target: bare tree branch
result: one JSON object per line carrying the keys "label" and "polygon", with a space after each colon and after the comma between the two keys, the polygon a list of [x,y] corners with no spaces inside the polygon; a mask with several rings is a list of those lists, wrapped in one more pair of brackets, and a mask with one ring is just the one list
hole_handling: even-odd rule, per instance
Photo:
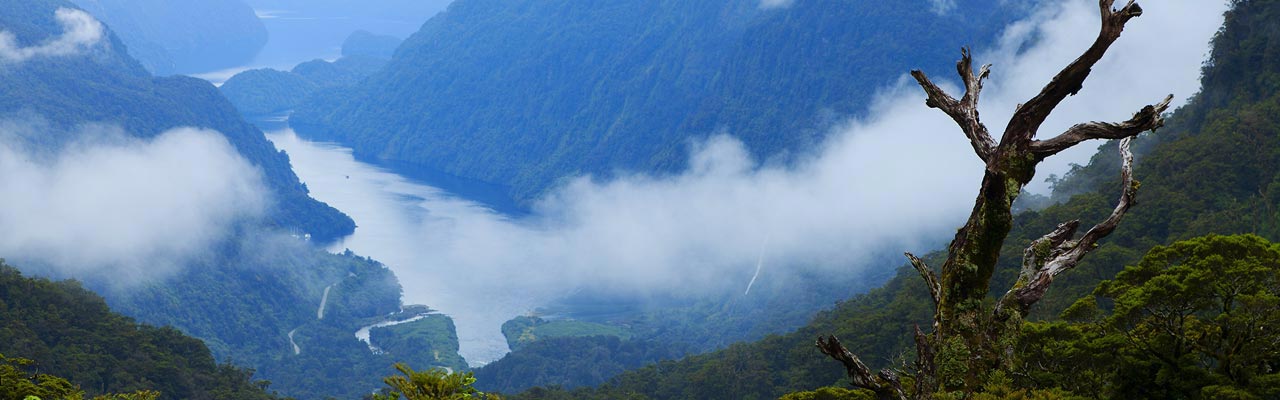
{"label": "bare tree branch", "polygon": [[1134,179],[1132,169],[1133,155],[1130,149],[1132,138],[1123,138],[1119,144],[1119,149],[1122,159],[1122,193],[1116,207],[1108,218],[1093,227],[1080,239],[1077,250],[1070,254],[1077,260],[1095,247],[1098,240],[1107,236],[1115,230],[1131,206],[1136,203],[1135,196],[1140,184]]}
{"label": "bare tree branch", "polygon": [[873,375],[870,369],[855,355],[842,345],[835,336],[823,337],[819,336],[816,343],[821,352],[840,362],[844,365],[853,386],[875,392],[878,400],[906,400],[906,395],[896,374],[891,371],[883,370],[878,375]]}
{"label": "bare tree branch", "polygon": [[941,287],[938,278],[931,268],[922,260],[910,253],[906,251],[905,255],[910,261],[912,265],[918,272],[925,281],[928,286],[935,308],[941,300]]}
{"label": "bare tree branch", "polygon": [[[973,393],[982,389],[988,372],[1008,362],[1016,350],[1009,345],[1019,334],[1017,324],[1007,323],[1009,318],[1024,318],[1028,309],[1043,297],[1056,276],[1075,267],[1082,258],[1096,247],[1098,241],[1112,232],[1133,203],[1137,185],[1132,176],[1132,156],[1129,150],[1130,139],[1142,132],[1160,127],[1171,99],[1145,108],[1123,123],[1096,122],[1076,125],[1057,137],[1042,141],[1034,140],[1045,119],[1067,97],[1077,94],[1097,63],[1121,35],[1127,23],[1144,11],[1132,0],[1116,11],[1113,0],[1099,0],[1102,26],[1094,43],[1079,57],[1061,70],[1037,95],[1018,107],[997,143],[979,118],[977,107],[984,81],[991,74],[989,65],[974,69],[969,49],[964,49],[957,67],[965,92],[959,99],[947,93],[919,70],[910,72],[927,95],[926,106],[942,110],[958,124],[985,165],[982,183],[969,218],[948,247],[948,257],[938,274],[911,253],[906,254],[929,287],[931,299],[935,302],[935,327],[929,335],[916,326],[915,397],[928,399],[937,392]],[[1026,184],[1034,178],[1036,166],[1049,156],[1092,138],[1121,138],[1124,189],[1113,215],[1087,231],[1079,240],[1072,240],[1080,226],[1078,220],[1065,223],[1027,248],[1019,280],[998,302],[993,316],[985,305],[1004,243],[1015,223],[1011,207]],[[879,399],[904,399],[901,382],[890,370],[874,375],[858,358],[841,345],[835,337],[819,338],[817,344],[823,353],[842,363],[854,386],[874,391]]]}
{"label": "bare tree branch", "polygon": [[1001,299],[997,304],[994,314],[997,321],[1003,321],[1011,316],[1004,311],[1009,307],[1013,307],[1020,312],[1026,311],[1016,301],[1016,295],[1019,289],[1035,279],[1041,272],[1048,261],[1054,259],[1062,253],[1068,240],[1074,237],[1080,224],[1079,220],[1073,220],[1061,224],[1053,231],[1032,242],[1024,251],[1024,257],[1019,277],[1014,286]]}
{"label": "bare tree branch", "polygon": [[1102,23],[1098,38],[1084,53],[1061,71],[1034,97],[1020,107],[1010,121],[1001,140],[1001,146],[1019,146],[1030,141],[1049,114],[1054,109],[1068,96],[1075,95],[1082,87],[1092,68],[1104,55],[1109,48],[1120,36],[1127,22],[1143,13],[1143,9],[1132,0],[1119,10],[1113,10],[1114,0],[1100,0],[1101,17]]}
{"label": "bare tree branch", "polygon": [[1079,225],[1078,221],[1072,221],[1061,225],[1053,232],[1037,240],[1025,251],[1023,269],[1017,284],[1000,301],[996,310],[996,317],[1000,319],[1007,318],[1006,307],[1016,307],[1018,312],[1023,314],[1044,296],[1052,282],[1058,275],[1075,267],[1083,257],[1096,248],[1098,241],[1113,232],[1135,201],[1135,197],[1139,184],[1134,180],[1132,168],[1133,156],[1130,150],[1131,136],[1120,140],[1119,147],[1122,159],[1122,193],[1117,205],[1111,214],[1104,220],[1091,228],[1077,241],[1069,241]]}
{"label": "bare tree branch", "polygon": [[957,71],[965,85],[965,93],[960,100],[955,99],[931,81],[923,71],[913,70],[911,74],[925,91],[927,95],[926,105],[943,111],[953,119],[962,129],[979,157],[985,162],[990,160],[996,145],[987,128],[981,123],[977,106],[983,83],[990,73],[990,64],[983,65],[976,75],[973,70],[971,54],[969,48],[962,48],[962,58],[957,64]]}
{"label": "bare tree branch", "polygon": [[1077,124],[1058,136],[1051,139],[1042,141],[1036,140],[1031,143],[1031,150],[1040,160],[1074,146],[1082,141],[1093,139],[1119,139],[1135,136],[1141,133],[1158,129],[1164,125],[1163,113],[1167,111],[1174,96],[1169,95],[1162,102],[1144,107],[1129,120],[1121,123],[1115,123],[1093,122]]}

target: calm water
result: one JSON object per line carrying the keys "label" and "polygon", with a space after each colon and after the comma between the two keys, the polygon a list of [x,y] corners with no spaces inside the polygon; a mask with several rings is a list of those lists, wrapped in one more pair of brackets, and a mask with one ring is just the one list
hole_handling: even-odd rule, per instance
{"label": "calm water", "polygon": [[268,42],[253,60],[245,65],[221,70],[199,73],[194,76],[220,85],[232,76],[247,69],[268,68],[288,71],[300,63],[317,59],[332,60],[341,57],[341,47],[346,38],[355,31],[362,30],[382,35],[388,35],[404,39],[416,32],[427,20],[446,7],[451,0],[375,1],[361,7],[295,1],[255,0],[251,4],[268,31]]}
{"label": "calm water", "polygon": [[330,250],[336,252],[348,249],[383,262],[396,273],[403,285],[405,303],[426,305],[452,317],[457,327],[462,355],[473,365],[491,362],[509,351],[499,326],[506,320],[529,311],[545,300],[546,296],[521,289],[517,275],[503,270],[511,265],[495,264],[494,269],[477,270],[473,264],[459,261],[456,255],[474,251],[467,239],[475,229],[494,229],[506,232],[521,230],[519,222],[482,204],[459,198],[445,191],[353,158],[351,150],[335,144],[311,142],[300,138],[289,128],[268,127],[267,137],[279,148],[287,152],[296,173],[311,191],[312,196],[333,206],[354,218],[359,225],[354,234],[333,245]]}

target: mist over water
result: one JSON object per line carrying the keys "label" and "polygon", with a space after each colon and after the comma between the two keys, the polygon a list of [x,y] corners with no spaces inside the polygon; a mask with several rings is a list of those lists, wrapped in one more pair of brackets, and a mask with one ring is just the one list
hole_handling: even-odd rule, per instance
{"label": "mist over water", "polygon": [[[528,293],[487,290],[480,287],[463,287],[457,278],[473,272],[450,265],[429,249],[450,241],[451,229],[460,220],[505,223],[509,219],[479,204],[455,197],[439,189],[415,182],[387,170],[355,160],[350,149],[333,144],[311,142],[301,139],[287,128],[266,133],[268,138],[288,154],[296,172],[315,197],[343,211],[359,222],[354,234],[330,246],[329,251],[338,252],[348,249],[380,261],[395,271],[404,287],[404,303],[409,304],[424,304],[443,311],[454,319],[458,331],[462,355],[474,365],[494,361],[508,351],[505,339],[497,328],[508,319],[529,311],[545,298]],[[493,276],[494,286],[510,290],[503,277]]]}
{"label": "mist over water", "polygon": [[[493,361],[508,350],[498,327],[507,320],[581,288],[641,297],[658,291],[698,293],[727,276],[741,276],[743,290],[755,279],[776,279],[789,271],[850,274],[900,265],[870,265],[871,254],[886,247],[922,253],[937,249],[933,239],[959,226],[969,208],[983,168],[955,124],[939,111],[926,108],[919,88],[905,78],[882,92],[866,118],[833,127],[826,143],[795,165],[761,164],[730,134],[711,137],[690,147],[690,169],[673,177],[623,173],[608,182],[580,176],[546,194],[527,216],[513,217],[352,158],[350,149],[300,140],[285,128],[267,136],[290,155],[297,173],[316,197],[353,216],[360,228],[331,251],[349,248],[392,267],[405,289],[405,301],[437,308],[455,319],[464,357],[474,364]],[[1175,106],[1198,90],[1199,68],[1226,4],[1189,2],[1162,4],[1135,22],[1103,61],[1078,96],[1067,100],[1046,124],[1040,137],[1055,135],[1072,124],[1091,120],[1122,121],[1143,106],[1176,93]],[[976,55],[975,62],[996,64],[981,105],[986,122],[996,136],[1017,104],[1033,96],[1058,71],[1096,38],[1098,17],[1095,1],[1078,0],[1049,4],[1026,21],[1012,25],[1001,42]],[[1087,144],[1054,157],[1039,170],[1041,178],[1087,161],[1095,146]],[[956,95],[954,71],[925,71]]]}

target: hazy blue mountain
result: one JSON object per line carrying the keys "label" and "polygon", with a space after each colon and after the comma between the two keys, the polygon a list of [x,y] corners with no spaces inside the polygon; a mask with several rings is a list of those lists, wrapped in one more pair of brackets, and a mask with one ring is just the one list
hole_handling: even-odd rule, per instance
{"label": "hazy blue mountain", "polygon": [[269,69],[253,69],[236,74],[218,88],[243,115],[266,115],[291,110],[313,93],[318,88],[313,82],[294,73]]}
{"label": "hazy blue mountain", "polygon": [[[1280,1],[1238,1],[1213,43],[1214,49],[1203,71],[1201,92],[1170,116],[1166,126],[1154,134],[1143,135],[1133,144],[1137,155],[1134,172],[1141,185],[1137,205],[1089,257],[1055,281],[1049,293],[1033,308],[1032,321],[1054,321],[1079,299],[1090,297],[1101,281],[1112,279],[1127,266],[1136,265],[1150,248],[1209,234],[1253,233],[1274,240],[1280,237],[1280,108],[1280,44]],[[830,385],[848,387],[848,379],[841,366],[814,348],[814,337],[834,334],[872,368],[890,368],[914,356],[913,325],[927,326],[934,312],[928,289],[915,270],[903,264],[888,284],[817,314],[810,323],[794,332],[672,362],[663,362],[624,373],[597,388],[570,391],[541,387],[510,398],[544,400],[642,398],[646,399],[769,398]],[[1010,287],[1017,278],[1026,245],[1067,220],[1100,221],[1112,212],[1118,194],[1120,161],[1114,141],[1100,147],[1087,166],[1075,169],[1055,189],[1054,197],[1065,196],[1060,204],[1019,214],[1001,252],[992,288]],[[1103,365],[1129,384],[1146,387],[1158,379],[1193,380],[1201,372],[1148,368],[1117,368],[1118,363]],[[577,352],[581,344],[568,344],[520,357],[539,359],[561,350],[576,360],[588,358]],[[1097,388],[1103,398],[1170,398],[1166,395],[1116,396],[1107,393],[1122,383],[1105,379],[1107,388]],[[1073,371],[1063,379],[1070,380],[1095,373],[1076,370],[1076,360],[1063,364]],[[503,372],[529,380],[530,372],[504,366]],[[940,265],[945,254],[937,252],[924,258],[930,265]],[[1036,378],[1027,378],[1033,388],[1052,387]],[[1122,345],[1099,343],[1104,353]],[[1239,397],[1267,396],[1241,391]],[[508,384],[497,374],[497,385]]]}
{"label": "hazy blue mountain", "polygon": [[218,88],[242,114],[248,116],[261,116],[290,111],[302,104],[316,92],[323,89],[342,89],[356,84],[385,66],[389,59],[364,55],[350,55],[332,62],[319,59],[301,63],[288,72],[271,69],[253,69],[236,74]]}
{"label": "hazy blue mountain", "polygon": [[339,42],[349,34],[358,30],[366,30],[377,34],[403,37],[414,32],[425,21],[445,8],[452,0],[242,0],[257,10],[286,13],[282,15],[303,15],[319,18],[341,18],[349,21],[334,21],[337,27],[348,27],[354,24],[362,27],[343,32],[337,37]]}
{"label": "hazy blue mountain", "polygon": [[247,116],[260,116],[279,113],[293,110],[320,89],[333,89],[351,86],[372,75],[385,66],[402,40],[392,36],[375,34],[362,30],[352,33],[342,44],[342,57],[334,61],[318,59],[300,63],[288,72],[266,68],[243,71],[230,78],[219,88],[241,113]]}
{"label": "hazy blue mountain", "polygon": [[[276,226],[300,233],[309,233],[318,241],[328,241],[353,232],[354,223],[350,218],[325,204],[312,199],[291,169],[287,155],[276,150],[259,130],[241,118],[233,106],[209,82],[189,77],[152,77],[125,53],[125,47],[113,34],[107,44],[93,49],[88,55],[74,57],[36,58],[0,70],[0,116],[33,114],[47,120],[56,129],[68,130],[84,123],[118,124],[124,131],[142,138],[150,138],[172,128],[186,126],[212,129],[222,133],[241,155],[261,170],[277,204],[269,217]],[[74,7],[64,1],[39,0],[28,2],[6,2],[0,5],[0,28],[14,33],[20,43],[36,44],[62,32],[52,12],[59,7]],[[51,145],[65,138],[47,137],[42,139]]]}
{"label": "hazy blue mountain", "polygon": [[343,55],[341,49],[345,41],[353,32],[366,31],[378,35],[387,35],[404,38],[417,31],[423,23],[444,8],[451,0],[244,0],[260,13],[270,35],[270,40],[257,60],[257,64],[280,68],[315,58],[334,59]]}
{"label": "hazy blue mountain", "polygon": [[390,58],[398,47],[403,41],[403,39],[389,35],[379,35],[364,30],[360,30],[352,33],[343,43],[342,50],[342,56],[366,56],[386,58]]}
{"label": "hazy blue mountain", "polygon": [[961,45],[989,42],[1003,24],[1020,14],[1000,0],[971,1],[947,13],[938,15],[928,1],[876,2],[841,0],[800,1],[783,8],[762,8],[757,0],[706,1],[624,0],[603,2],[458,0],[403,43],[388,67],[354,90],[320,95],[295,112],[292,123],[302,135],[347,143],[363,158],[416,164],[450,174],[509,186],[515,197],[527,201],[566,175],[589,173],[605,176],[616,170],[675,171],[684,166],[689,141],[725,131],[742,138],[756,155],[784,160],[819,141],[831,121],[863,110],[875,92],[910,68],[949,69]]}
{"label": "hazy blue mountain", "polygon": [[267,29],[256,15],[253,9],[240,0],[74,0],[75,3],[110,26],[128,46],[130,55],[136,58],[149,70],[158,75],[205,72],[241,65],[251,61],[268,41]]}
{"label": "hazy blue mountain", "polygon": [[[204,341],[217,359],[256,369],[259,376],[276,382],[275,389],[304,398],[322,398],[330,394],[352,399],[377,388],[395,357],[426,357],[406,351],[377,355],[352,335],[360,326],[376,322],[401,308],[399,284],[391,272],[376,262],[349,254],[333,255],[298,237],[310,232],[312,240],[324,242],[351,233],[355,225],[349,217],[310,197],[291,169],[287,155],[275,149],[259,130],[241,118],[230,102],[210,82],[188,77],[154,77],[125,53],[126,46],[109,30],[105,40],[80,54],[40,57],[0,64],[0,119],[19,121],[38,119],[48,126],[41,134],[22,136],[24,150],[53,153],[72,139],[65,136],[83,124],[119,125],[121,132],[147,140],[175,127],[190,126],[217,130],[249,162],[260,169],[273,201],[264,221],[237,224],[231,237],[174,267],[178,271],[136,287],[120,287],[107,276],[84,281],[119,311],[150,324],[171,326]],[[0,2],[0,29],[14,35],[18,46],[35,46],[63,33],[54,10],[75,7],[65,0],[36,0],[20,2]],[[329,294],[325,319],[316,317],[325,292]],[[304,350],[294,353],[289,334]],[[44,271],[41,265],[23,264],[32,271]],[[0,292],[0,303],[11,302]]]}
{"label": "hazy blue mountain", "polygon": [[325,88],[351,86],[372,75],[387,64],[389,58],[357,54],[343,57],[331,62],[320,60],[315,60],[301,63],[294,67],[291,72],[313,83],[318,87]]}

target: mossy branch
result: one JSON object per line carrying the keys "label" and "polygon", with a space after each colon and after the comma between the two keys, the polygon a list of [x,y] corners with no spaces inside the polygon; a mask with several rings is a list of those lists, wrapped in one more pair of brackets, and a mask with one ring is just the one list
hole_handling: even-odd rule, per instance
{"label": "mossy branch", "polygon": [[938,278],[932,269],[922,260],[909,252],[906,252],[905,255],[926,283],[930,292],[930,294],[936,308],[941,300],[941,287]]}
{"label": "mossy branch", "polygon": [[[929,336],[917,328],[916,398],[927,398],[938,391],[977,393],[989,372],[1003,367],[1012,356],[1007,345],[1018,338],[1017,323],[1031,306],[1042,298],[1055,277],[1075,267],[1082,257],[1096,247],[1097,241],[1111,233],[1134,202],[1137,185],[1133,180],[1129,140],[1140,133],[1160,127],[1172,97],[1144,108],[1128,121],[1120,123],[1088,123],[1076,125],[1058,137],[1043,141],[1033,141],[1039,128],[1052,111],[1067,97],[1078,93],[1090,72],[1121,34],[1126,23],[1144,12],[1133,0],[1118,10],[1114,9],[1114,0],[1099,0],[1102,22],[1097,39],[1083,54],[1060,71],[1037,95],[1018,107],[997,144],[979,119],[977,103],[990,66],[973,69],[971,52],[965,48],[956,68],[964,84],[965,94],[959,99],[952,97],[919,70],[910,72],[927,95],[926,106],[942,110],[960,126],[986,167],[973,210],[948,247],[948,257],[938,274],[913,255],[906,254],[927,284],[936,307],[935,328]],[[1120,202],[1111,216],[1085,233],[1079,241],[1071,241],[1080,223],[1071,221],[1037,241],[1027,250],[1020,279],[992,309],[986,301],[1003,245],[1014,224],[1012,206],[1026,184],[1033,179],[1038,164],[1048,157],[1088,139],[1121,138],[1124,188]],[[833,337],[818,339],[818,348],[843,364],[855,386],[872,390],[882,399],[904,398],[896,375],[888,371],[875,375]]]}
{"label": "mossy branch", "polygon": [[[995,313],[998,320],[1002,320],[1008,317],[1007,311],[1016,311],[1023,316],[1031,306],[1043,298],[1055,277],[1075,267],[1083,257],[1095,249],[1099,240],[1107,236],[1115,230],[1126,213],[1136,202],[1136,194],[1139,184],[1134,178],[1132,169],[1133,157],[1130,147],[1131,138],[1123,138],[1119,144],[1122,161],[1122,192],[1117,205],[1108,217],[1091,228],[1077,241],[1069,241],[1079,224],[1077,220],[1060,225],[1057,230],[1033,242],[1031,246],[1025,250],[1022,274],[1016,284],[999,302]],[[1014,309],[1008,310],[1011,305]]]}
{"label": "mossy branch", "polygon": [[1018,108],[1005,130],[999,145],[1021,147],[1024,143],[1029,143],[1047,117],[1066,97],[1075,95],[1081,90],[1094,65],[1103,57],[1110,47],[1121,35],[1127,22],[1143,13],[1142,8],[1132,0],[1119,10],[1113,9],[1114,0],[1099,0],[1102,22],[1100,32],[1094,43],[1080,56],[1062,70],[1043,88],[1041,92]]}
{"label": "mossy branch", "polygon": [[1144,132],[1155,130],[1164,126],[1163,114],[1167,111],[1173,98],[1170,94],[1163,101],[1153,105],[1146,106],[1127,121],[1119,123],[1093,122],[1078,124],[1054,138],[1042,141],[1037,140],[1031,143],[1031,150],[1039,159],[1043,159],[1074,146],[1079,143],[1091,139],[1121,139],[1135,136]]}
{"label": "mossy branch", "polygon": [[910,72],[927,94],[926,105],[943,111],[953,119],[962,129],[978,156],[985,162],[989,162],[996,147],[996,143],[985,126],[981,123],[977,106],[983,83],[990,73],[990,64],[983,65],[975,75],[973,70],[971,54],[969,48],[962,48],[962,59],[957,62],[957,70],[965,85],[965,92],[962,98],[958,100],[948,94],[929,79],[925,73],[919,70],[914,70]]}
{"label": "mossy branch", "polygon": [[835,336],[823,337],[819,336],[816,343],[821,352],[842,363],[844,366],[853,386],[869,390],[875,393],[878,400],[906,400],[907,398],[897,374],[890,370],[882,370],[877,374],[873,375],[870,369],[855,355],[842,345]]}

